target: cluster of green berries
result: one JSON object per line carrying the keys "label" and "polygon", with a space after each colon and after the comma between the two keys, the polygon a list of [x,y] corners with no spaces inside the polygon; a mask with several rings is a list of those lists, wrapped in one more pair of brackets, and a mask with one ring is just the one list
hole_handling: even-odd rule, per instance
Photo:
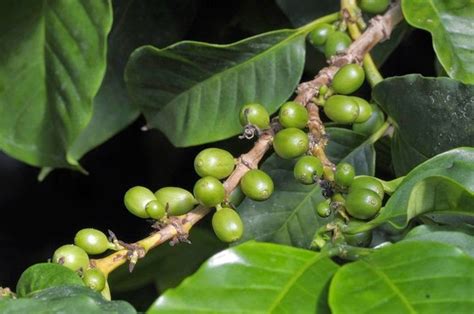
{"label": "cluster of green berries", "polygon": [[89,255],[94,255],[101,254],[110,249],[114,249],[116,248],[115,244],[111,243],[103,232],[92,228],[87,228],[78,231],[74,239],[74,244],[63,245],[56,250],[53,255],[52,262],[62,265],[76,272],[80,275],[87,286],[96,291],[101,291],[105,288],[106,282],[106,277],[99,269],[91,267],[89,261]]}

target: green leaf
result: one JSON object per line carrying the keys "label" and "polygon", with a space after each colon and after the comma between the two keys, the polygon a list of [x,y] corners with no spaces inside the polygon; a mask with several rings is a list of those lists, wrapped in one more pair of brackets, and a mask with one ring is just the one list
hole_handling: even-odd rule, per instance
{"label": "green leaf", "polygon": [[106,37],[112,23],[112,13],[110,1],[102,0],[58,1],[21,0],[17,1],[7,0],[0,3],[0,27],[3,31],[0,43],[0,109],[0,148],[8,154],[27,163],[38,166],[57,167],[68,167],[75,166],[77,162],[67,153],[83,129],[87,126],[92,114],[92,101],[100,86],[105,72],[106,44]]}
{"label": "green leaf", "polygon": [[18,297],[23,297],[29,294],[51,287],[63,285],[76,285],[83,286],[84,284],[82,280],[77,273],[61,265],[52,263],[39,263],[31,266],[24,271],[20,277],[17,284],[16,291]]}
{"label": "green leaf", "polygon": [[88,288],[76,286],[59,286],[46,289],[34,294],[27,298],[14,299],[0,299],[0,312],[12,314],[37,313],[76,313],[101,314],[105,313],[124,314],[132,314],[136,313],[132,306],[126,302],[122,301],[106,301],[99,293],[95,292]]}
{"label": "green leaf", "polygon": [[462,146],[474,146],[474,128],[472,127],[474,119],[474,86],[464,84],[449,78],[427,78],[416,74],[386,79],[373,88],[373,96],[375,100],[394,121],[396,129],[392,144],[392,158],[397,176],[403,175],[419,163],[433,156],[450,149]]}
{"label": "green leaf", "polygon": [[304,34],[294,30],[281,30],[260,35],[229,45],[218,45],[196,42],[182,42],[163,49],[146,46],[139,48],[131,55],[126,71],[126,82],[133,101],[140,107],[146,118],[149,125],[163,131],[175,146],[191,146],[215,141],[231,137],[242,131],[238,117],[241,106],[248,102],[260,102],[271,112],[275,111],[293,92],[300,79],[304,64],[305,49]]}
{"label": "green leaf", "polygon": [[445,244],[413,241],[414,242],[403,242],[380,249],[363,259],[353,263],[346,264],[335,274],[330,286],[329,303],[334,314],[347,313],[355,314],[360,313],[468,313],[472,311],[473,305],[474,260],[459,249]]}
{"label": "green leaf", "polygon": [[[151,43],[160,47],[165,46],[182,38],[192,22],[195,11],[195,3],[191,0],[183,0],[177,5],[172,0],[160,1],[144,0],[138,1],[123,0],[114,2],[114,24],[109,37],[108,65],[106,74],[100,90],[94,100],[94,108],[92,118],[86,129],[82,132],[70,150],[70,156],[77,160],[90,150],[106,141],[135,120],[139,114],[139,108],[129,100],[123,75],[126,63],[131,52],[137,47],[146,43]],[[156,29],[160,30],[157,35]]]}
{"label": "green leaf", "polygon": [[151,251],[145,257],[139,261],[131,274],[128,270],[128,266],[125,265],[112,273],[109,278],[109,283],[113,294],[140,288],[150,283],[155,283],[160,291],[177,286],[183,279],[190,275],[210,256],[225,248],[225,244],[218,240],[216,236],[207,230],[193,228],[190,235],[191,246],[184,243],[176,246],[162,245]]}
{"label": "green leaf", "polygon": [[279,243],[301,247],[308,248],[316,230],[321,226],[331,221],[332,217],[322,218],[316,213],[316,205],[324,200],[319,185],[303,185],[294,179],[293,170],[296,160],[284,160],[274,154],[265,161],[261,167],[272,179],[274,183],[274,192],[267,201],[254,201],[247,198],[237,207],[244,224],[244,234],[241,242],[251,239]]}
{"label": "green leaf", "polygon": [[443,226],[429,225],[421,225],[411,230],[405,237],[402,241],[423,241],[436,242],[448,244],[457,247],[472,257],[474,257],[474,235],[472,230],[468,230],[471,234],[464,232],[465,230],[458,227]]}
{"label": "green leaf", "polygon": [[357,175],[368,175],[373,176],[375,172],[375,159],[376,155],[374,147],[371,141],[364,136],[351,130],[340,128],[331,127],[326,129],[329,136],[329,141],[326,150],[329,158],[333,163],[348,162],[354,166]]}
{"label": "green leaf", "polygon": [[410,219],[429,212],[474,216],[474,148],[459,148],[439,155],[423,163],[410,172],[400,184],[397,189],[374,219],[350,232],[359,232],[387,222],[399,229],[405,228]]}
{"label": "green leaf", "polygon": [[472,21],[474,18],[474,3],[470,0],[402,0],[402,8],[405,18],[412,26],[426,30],[430,32],[433,38],[433,46],[440,62],[450,77],[461,81],[465,83],[474,83],[474,55],[472,52],[474,49],[474,30]]}
{"label": "green leaf", "polygon": [[213,313],[279,313],[283,312],[294,313],[328,313],[326,288],[329,281],[338,266],[327,257],[315,252],[267,243],[258,243],[252,241],[221,252],[215,255],[204,264],[197,272],[182,283],[178,288],[169,290],[157,300],[150,309],[148,313],[194,313],[198,312]]}

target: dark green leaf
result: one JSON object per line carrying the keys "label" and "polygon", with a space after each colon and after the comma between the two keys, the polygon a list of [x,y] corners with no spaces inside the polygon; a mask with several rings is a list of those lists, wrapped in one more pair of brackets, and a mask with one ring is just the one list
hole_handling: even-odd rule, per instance
{"label": "dark green leaf", "polygon": [[292,313],[328,313],[326,288],[329,281],[338,266],[327,257],[315,252],[267,243],[248,242],[216,254],[201,267],[196,273],[181,284],[178,288],[169,290],[156,301],[154,305],[150,308],[149,313],[194,313],[198,312],[213,313],[277,313],[285,312]]}
{"label": "dark green leaf", "polygon": [[264,34],[229,45],[217,45],[195,42],[182,42],[161,50],[150,46],[141,47],[134,52],[130,58],[126,72],[126,80],[132,99],[141,109],[147,119],[149,125],[163,131],[175,146],[188,146],[211,142],[231,137],[241,132],[242,128],[239,123],[238,114],[242,105],[248,102],[261,102],[270,112],[274,112],[293,92],[302,74],[305,51],[304,34],[297,31],[283,30]]}
{"label": "dark green leaf", "polygon": [[395,192],[390,198],[375,218],[361,227],[353,230],[354,231],[370,228],[388,222],[396,228],[403,229],[411,218],[430,212],[474,216],[474,148],[459,148],[439,155],[423,163],[410,172],[400,184]]}
{"label": "dark green leaf", "polygon": [[88,126],[81,134],[70,150],[70,154],[74,159],[78,160],[88,151],[104,142],[135,120],[139,114],[139,109],[129,100],[123,76],[126,63],[131,52],[137,47],[144,44],[153,44],[161,48],[182,38],[189,27],[195,13],[195,3],[191,0],[182,0],[178,2],[171,0],[160,1],[148,0],[135,1],[131,0],[114,1],[114,18],[115,22],[109,37],[108,65],[106,75],[99,91],[94,100],[94,109],[93,116]]}
{"label": "dark green leaf", "polygon": [[383,248],[363,259],[353,263],[346,264],[336,273],[330,285],[329,300],[330,307],[334,314],[345,313],[355,314],[360,313],[468,313],[472,311],[473,305],[474,260],[459,249],[445,244],[413,241],[414,242],[403,242]]}
{"label": "dark green leaf", "polygon": [[77,164],[73,157],[68,155],[69,150],[83,129],[87,126],[92,114],[92,101],[100,86],[105,72],[106,44],[106,37],[112,23],[112,13],[110,1],[103,0],[55,1],[21,0],[17,1],[7,0],[0,3],[2,38],[0,45],[0,101],[0,148],[10,155],[32,165],[54,167],[69,167]]}
{"label": "dark green leaf", "polygon": [[205,230],[193,228],[190,236],[191,246],[185,243],[175,246],[163,245],[149,252],[145,258],[141,259],[134,269],[133,273],[129,273],[127,265],[115,271],[110,275],[109,280],[110,286],[113,294],[119,292],[138,289],[150,283],[155,283],[160,291],[177,286],[184,278],[190,275],[209,257],[225,247],[225,244],[218,240],[216,236]]}
{"label": "dark green leaf", "polygon": [[428,78],[417,75],[405,75],[407,76],[389,78],[376,85],[373,91],[374,98],[395,122],[396,129],[392,144],[392,158],[397,176],[404,175],[420,162],[435,155],[450,149],[462,146],[474,146],[474,86],[464,84],[448,78]]}
{"label": "dark green leaf", "polygon": [[34,294],[27,298],[0,300],[0,313],[16,314],[35,313],[65,313],[78,314],[82,313],[95,314],[111,313],[120,314],[132,314],[136,312],[131,305],[123,301],[106,301],[99,293],[95,292],[88,288],[76,286],[60,286],[46,289]]}
{"label": "dark green leaf", "polygon": [[61,265],[52,263],[41,263],[30,266],[23,272],[17,284],[16,291],[18,297],[23,297],[31,293],[55,286],[66,285],[77,285],[82,286],[84,285],[82,280],[77,273]]}
{"label": "dark green leaf", "polygon": [[425,225],[420,225],[409,232],[402,241],[423,241],[436,242],[448,244],[459,248],[472,257],[474,257],[474,235],[471,230],[465,230],[472,233],[463,232],[466,231],[462,229],[457,227],[456,228],[447,226]]}
{"label": "dark green leaf", "polygon": [[474,83],[474,54],[472,53],[474,49],[474,30],[472,22],[474,18],[474,3],[470,0],[433,0],[429,1],[421,0],[402,0],[402,7],[405,19],[413,26],[419,28],[429,31],[432,35],[433,39],[433,45],[439,60],[450,77],[461,81],[465,83]]}
{"label": "dark green leaf", "polygon": [[340,128],[331,127],[326,129],[329,135],[329,142],[326,151],[330,160],[336,164],[340,162],[348,162],[354,166],[357,175],[369,175],[373,176],[375,172],[375,150],[371,141],[364,136],[351,130]]}
{"label": "dark green leaf", "polygon": [[304,185],[294,180],[293,169],[295,161],[291,160],[283,160],[274,154],[265,161],[261,169],[271,176],[275,186],[273,194],[268,200],[261,202],[257,201],[253,201],[247,198],[239,205],[238,211],[244,223],[244,235],[242,241],[250,239],[254,239],[285,244],[307,248],[310,244],[316,230],[321,226],[329,222],[332,217],[324,218],[319,217],[316,211],[316,205],[324,199],[321,193],[321,188],[317,185]]}

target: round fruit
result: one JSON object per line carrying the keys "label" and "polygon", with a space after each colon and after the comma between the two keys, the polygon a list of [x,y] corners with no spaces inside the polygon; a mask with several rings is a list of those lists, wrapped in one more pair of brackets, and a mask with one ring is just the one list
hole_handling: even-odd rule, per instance
{"label": "round fruit", "polygon": [[264,172],[258,169],[253,169],[244,174],[240,182],[240,186],[244,194],[248,197],[254,200],[258,201],[262,201],[268,199],[272,194],[274,189],[274,185],[271,177]]}
{"label": "round fruit", "polygon": [[164,205],[157,200],[154,200],[149,202],[146,206],[146,211],[148,215],[152,218],[156,220],[158,220],[166,216],[166,210],[165,205]]}
{"label": "round fruit", "polygon": [[288,128],[292,127],[300,129],[304,128],[308,122],[309,116],[308,112],[304,106],[296,102],[288,102],[283,104],[279,112],[279,120],[281,124],[284,128]]}
{"label": "round fruit", "polygon": [[324,45],[329,35],[335,31],[334,26],[330,24],[324,23],[322,23],[317,25],[313,31],[309,34],[311,43],[316,46],[319,46]]}
{"label": "round fruit", "polygon": [[246,126],[248,124],[252,124],[256,126],[261,129],[269,128],[270,121],[269,114],[265,107],[259,104],[255,103],[251,103],[243,106],[240,112],[239,119],[240,117],[240,122],[242,126]]}
{"label": "round fruit", "polygon": [[215,212],[212,218],[212,223],[213,229],[216,235],[221,241],[229,243],[240,239],[243,233],[243,224],[241,219],[237,212],[232,209],[227,207],[224,207],[219,210]]}
{"label": "round fruit", "polygon": [[223,179],[230,175],[234,169],[235,165],[234,159],[232,155],[227,151],[222,149],[216,148],[208,148],[203,150],[195,157],[194,162],[194,167],[197,174],[202,177],[208,176],[212,176],[218,179]]}
{"label": "round fruit", "polygon": [[390,0],[360,0],[359,2],[359,6],[362,11],[373,14],[379,14],[385,12],[388,7],[390,3]]}
{"label": "round fruit", "polygon": [[309,148],[309,139],[306,133],[299,129],[295,128],[287,128],[282,130],[281,130],[275,135],[273,143],[273,147],[277,155],[285,159],[290,159],[298,157],[304,154]]}
{"label": "round fruit", "polygon": [[64,245],[58,248],[54,253],[52,260],[55,263],[60,264],[74,271],[84,270],[88,268],[89,264],[89,258],[86,252],[81,248],[75,245],[70,244],[68,245]]}
{"label": "round fruit", "polygon": [[345,187],[347,187],[351,185],[355,176],[355,171],[352,165],[351,165],[347,163],[339,163],[336,167],[335,178],[335,182],[339,185]]}
{"label": "round fruit", "polygon": [[322,201],[317,205],[316,210],[319,216],[324,217],[322,218],[328,217],[331,213],[331,200],[329,199],[325,199],[327,200]]}
{"label": "round fruit", "polygon": [[374,104],[371,104],[372,109],[372,113],[370,117],[369,117],[367,121],[360,123],[354,123],[352,127],[353,131],[369,136],[375,132],[382,126],[385,121],[385,119],[383,111],[378,108],[378,106]]}
{"label": "round fruit", "polygon": [[352,98],[357,104],[359,109],[359,113],[357,119],[356,117],[355,123],[361,123],[367,121],[370,117],[372,113],[372,107],[365,99],[358,97],[353,96]]}
{"label": "round fruit", "polygon": [[351,190],[364,189],[370,190],[374,192],[383,200],[384,194],[384,188],[382,184],[376,178],[368,176],[360,176],[355,178],[351,184],[350,188]]}
{"label": "round fruit", "polygon": [[382,202],[378,194],[370,190],[364,189],[359,189],[350,191],[346,198],[346,202],[345,206],[348,213],[352,216],[359,219],[368,219],[374,216],[381,209]]}
{"label": "round fruit", "polygon": [[352,41],[351,38],[344,32],[336,31],[330,34],[329,33],[327,40],[325,44],[325,55],[328,60],[331,56],[338,54],[336,53],[341,53],[349,47]]}
{"label": "round fruit", "polygon": [[327,116],[333,121],[338,123],[349,124],[354,122],[357,118],[359,114],[359,107],[353,99],[353,97],[341,95],[334,95],[328,98],[324,106],[324,111]]}
{"label": "round fruit", "polygon": [[158,201],[164,206],[170,216],[177,216],[185,214],[191,210],[198,203],[192,194],[188,191],[184,189],[177,187],[164,187],[155,192],[155,196]]}
{"label": "round fruit", "polygon": [[146,212],[145,208],[149,201],[156,200],[156,198],[152,191],[144,187],[140,186],[136,186],[131,188],[125,193],[124,198],[124,203],[126,208],[133,214],[141,218],[149,218],[149,216]]}
{"label": "round fruit", "polygon": [[347,64],[340,68],[334,77],[331,85],[333,89],[336,93],[345,95],[350,94],[354,92],[361,87],[365,79],[365,73],[363,69],[360,65],[356,64]]}
{"label": "round fruit", "polygon": [[83,229],[76,233],[74,240],[75,245],[81,248],[89,254],[100,254],[106,251],[109,247],[109,242],[105,234],[98,230],[91,228]]}
{"label": "round fruit", "polygon": [[302,156],[297,162],[294,167],[294,177],[300,182],[304,184],[310,184],[314,183],[314,176],[316,175],[319,177],[321,177],[323,173],[323,165],[321,161],[317,158],[313,156]]}
{"label": "round fruit", "polygon": [[223,202],[225,198],[225,193],[226,195],[225,189],[222,183],[217,179],[208,175],[207,177],[202,178],[197,181],[194,186],[193,193],[198,202],[205,206],[212,207]]}
{"label": "round fruit", "polygon": [[93,290],[96,291],[100,292],[104,289],[106,280],[104,275],[99,269],[93,268],[85,271],[83,275],[83,280],[86,285]]}

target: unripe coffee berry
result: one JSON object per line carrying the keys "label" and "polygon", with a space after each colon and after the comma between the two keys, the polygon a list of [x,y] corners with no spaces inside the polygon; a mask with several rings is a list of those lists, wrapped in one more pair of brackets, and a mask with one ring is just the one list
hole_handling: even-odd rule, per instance
{"label": "unripe coffee berry", "polygon": [[207,176],[200,179],[196,182],[194,186],[193,193],[195,197],[199,203],[205,206],[212,207],[217,205],[223,202],[225,198],[225,189],[222,183],[217,179],[211,176]]}
{"label": "unripe coffee berry", "polygon": [[261,170],[257,169],[252,169],[247,172],[242,178],[240,182],[240,186],[244,194],[252,200],[261,201],[268,199],[272,194],[274,189],[274,185],[272,180],[270,176]]}
{"label": "unripe coffee berry", "polygon": [[286,103],[281,106],[279,113],[279,119],[280,123],[284,128],[288,128],[292,127],[300,129],[304,128],[308,122],[309,116],[308,112],[304,106],[296,102],[291,102]]}
{"label": "unripe coffee berry", "polygon": [[323,165],[321,161],[317,158],[313,156],[302,156],[297,162],[294,167],[294,175],[295,179],[304,184],[310,184],[314,183],[314,176],[321,177],[323,173]]}
{"label": "unripe coffee berry", "polygon": [[188,191],[179,187],[164,187],[155,192],[155,196],[158,201],[166,208],[170,216],[177,216],[185,214],[195,207],[198,203],[192,194]]}
{"label": "unripe coffee berry", "polygon": [[285,159],[290,159],[298,157],[306,153],[309,148],[309,139],[307,134],[301,130],[296,128],[287,128],[282,130],[281,130],[275,135],[273,143],[273,147],[277,155]]}
{"label": "unripe coffee berry", "polygon": [[75,245],[81,248],[89,254],[101,254],[106,251],[109,247],[109,242],[105,234],[98,230],[91,228],[85,228],[76,233],[74,240]]}
{"label": "unripe coffee berry", "polygon": [[270,125],[270,121],[269,114],[265,107],[260,104],[256,103],[251,103],[243,106],[240,112],[239,116],[241,125],[244,126],[251,124],[256,126],[261,129],[267,129]]}
{"label": "unripe coffee berry", "polygon": [[346,64],[338,70],[334,77],[331,85],[334,91],[339,94],[347,95],[352,93],[359,89],[363,83],[365,79],[365,73],[363,69],[360,65],[356,64]]}
{"label": "unripe coffee berry", "polygon": [[64,245],[58,248],[54,253],[52,260],[53,262],[64,266],[74,271],[78,271],[87,269],[89,265],[89,258],[86,252],[81,248],[75,245],[69,244],[71,245]]}
{"label": "unripe coffee berry", "polygon": [[328,118],[337,123],[345,124],[349,124],[355,122],[359,114],[359,107],[352,97],[343,95],[334,95],[328,98],[324,106],[324,111]]}
{"label": "unripe coffee berry", "polygon": [[145,208],[149,201],[156,200],[156,198],[152,191],[144,187],[140,186],[136,186],[131,188],[125,193],[124,198],[124,202],[125,206],[129,211],[131,213],[141,218],[149,218],[149,215],[147,214]]}
{"label": "unripe coffee berry", "polygon": [[194,162],[194,167],[197,174],[202,177],[208,176],[212,176],[218,179],[223,179],[230,175],[234,169],[235,165],[234,158],[230,153],[225,150],[217,148],[208,148],[203,150],[195,157]]}
{"label": "unripe coffee berry", "polygon": [[342,162],[344,163],[339,163],[336,167],[335,178],[335,182],[339,185],[343,187],[349,187],[353,181],[353,180],[355,176],[355,170],[352,165]]}
{"label": "unripe coffee berry", "polygon": [[222,241],[228,243],[233,242],[238,240],[242,237],[243,233],[243,224],[241,219],[237,212],[232,209],[227,207],[224,207],[219,210],[215,212],[212,218],[212,223],[213,229],[217,237]]}

